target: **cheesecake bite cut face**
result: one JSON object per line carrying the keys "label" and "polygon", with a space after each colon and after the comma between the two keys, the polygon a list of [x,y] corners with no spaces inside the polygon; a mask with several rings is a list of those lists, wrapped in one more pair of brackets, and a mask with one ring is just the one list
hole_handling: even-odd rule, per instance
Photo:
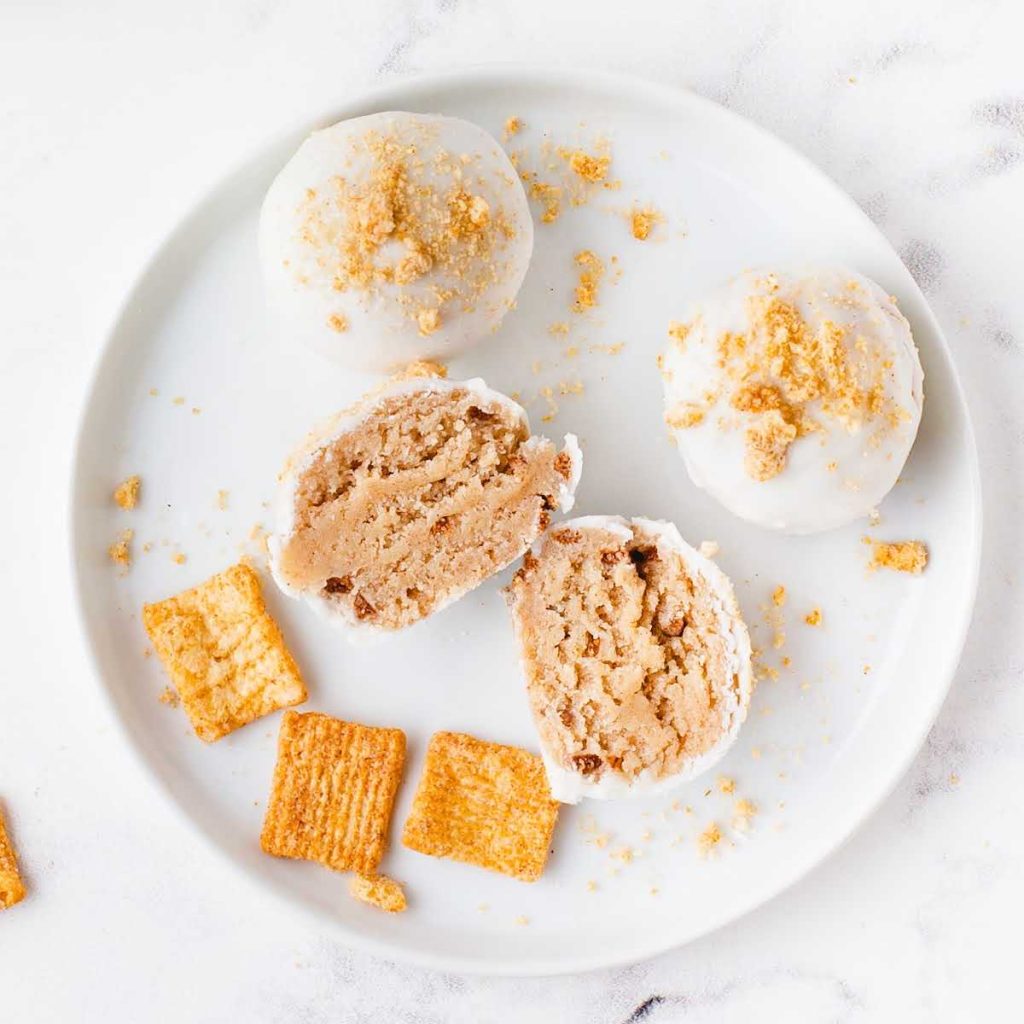
{"label": "cheesecake bite cut face", "polygon": [[546,537],[537,554],[529,554],[507,590],[521,653],[529,698],[554,796],[568,803],[585,796],[601,798],[642,795],[664,790],[709,768],[729,747],[746,713],[752,686],[750,642],[729,581],[719,569],[687,545],[672,524],[614,517],[587,517],[559,524]]}

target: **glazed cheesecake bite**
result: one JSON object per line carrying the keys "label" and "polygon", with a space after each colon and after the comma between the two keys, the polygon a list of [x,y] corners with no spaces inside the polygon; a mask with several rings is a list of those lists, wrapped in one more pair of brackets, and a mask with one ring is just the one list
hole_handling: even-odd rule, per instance
{"label": "glazed cheesecake bite", "polygon": [[892,298],[867,277],[839,268],[817,268],[799,272],[747,271],[696,304],[685,321],[670,325],[671,344],[661,360],[665,398],[665,418],[692,480],[739,517],[769,528],[800,534],[827,530],[868,515],[896,483],[916,437],[923,405],[923,373],[909,325]]}
{"label": "glazed cheesecake bite", "polygon": [[732,744],[745,717],[752,692],[751,647],[729,578],[714,564],[685,543],[672,523],[593,515],[564,522],[548,533],[536,554],[530,553],[506,590],[526,677],[529,700],[554,798],[571,804],[586,796],[601,799],[642,796],[662,792],[709,769]]}
{"label": "glazed cheesecake bite", "polygon": [[402,629],[441,609],[517,559],[547,526],[554,511],[570,509],[581,469],[581,455],[575,437],[568,435],[562,452],[549,439],[532,436],[525,410],[479,380],[452,382],[434,376],[393,381],[316,432],[291,459],[280,478],[277,533],[269,540],[273,576],[285,593],[304,599],[351,635]]}
{"label": "glazed cheesecake bite", "polygon": [[302,341],[350,368],[386,371],[416,359],[448,358],[488,337],[514,303],[532,254],[533,230],[527,200],[517,173],[498,142],[478,126],[456,118],[389,111],[347,120],[311,134],[277,177],[265,197],[260,220],[260,252],[269,303],[286,341]]}

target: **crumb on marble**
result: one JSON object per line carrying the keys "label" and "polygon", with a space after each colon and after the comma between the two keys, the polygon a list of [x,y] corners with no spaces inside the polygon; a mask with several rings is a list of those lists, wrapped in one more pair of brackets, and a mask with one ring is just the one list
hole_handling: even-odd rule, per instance
{"label": "crumb on marble", "polygon": [[819,626],[823,620],[823,615],[820,608],[816,606],[804,617],[804,621],[808,626],[815,627]]}
{"label": "crumb on marble", "polygon": [[870,570],[886,569],[916,575],[922,574],[927,565],[930,554],[924,542],[916,541],[884,542],[864,538],[872,547],[872,556],[869,565]]}
{"label": "crumb on marble", "polygon": [[129,568],[132,561],[131,544],[134,534],[133,529],[127,528],[121,531],[116,541],[108,547],[108,556],[113,563],[125,569]]}

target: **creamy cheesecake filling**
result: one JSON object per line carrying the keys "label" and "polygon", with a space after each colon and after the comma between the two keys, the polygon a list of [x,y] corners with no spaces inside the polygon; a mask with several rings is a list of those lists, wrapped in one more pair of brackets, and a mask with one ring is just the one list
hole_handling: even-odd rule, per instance
{"label": "creamy cheesecake filling", "polygon": [[531,438],[528,426],[512,404],[488,399],[475,390],[458,388],[405,393],[385,397],[359,422],[318,449],[299,477],[294,496],[293,528],[280,549],[276,571],[289,589],[316,593],[329,603],[343,606],[356,621],[386,629],[398,629],[424,617],[458,594],[464,593],[521,555],[547,524],[573,476],[573,459],[545,438]]}
{"label": "creamy cheesecake filling", "polygon": [[678,773],[688,762],[710,751],[730,727],[734,708],[742,702],[734,649],[722,628],[722,599],[705,577],[689,570],[680,555],[659,544],[657,536],[633,525],[631,541],[620,530],[574,529],[569,524],[550,533],[538,558],[530,554],[509,589],[527,674],[529,698],[539,731],[550,758],[564,770],[577,773],[595,785],[611,774],[631,782],[641,776],[649,783]]}

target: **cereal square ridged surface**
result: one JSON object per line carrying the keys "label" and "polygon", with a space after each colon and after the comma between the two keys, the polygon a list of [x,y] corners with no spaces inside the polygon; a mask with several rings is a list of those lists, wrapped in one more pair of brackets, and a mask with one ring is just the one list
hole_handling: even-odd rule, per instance
{"label": "cereal square ridged surface", "polygon": [[541,759],[527,751],[480,740],[465,734],[438,732],[430,739],[425,767],[403,835],[403,845],[416,851],[480,866],[525,881],[536,881],[543,871],[558,813],[558,803],[552,799]]}
{"label": "cereal square ridged surface", "polygon": [[19,874],[15,854],[7,832],[2,812],[0,812],[0,909],[6,909],[20,902],[27,895]]}
{"label": "cereal square ridged surface", "polygon": [[399,729],[370,727],[339,720],[323,714],[288,712],[282,719],[273,784],[261,838],[263,851],[277,856],[316,861],[332,869],[374,875],[386,849],[391,814],[405,759],[405,734]]}
{"label": "cereal square ridged surface", "polygon": [[155,650],[173,682],[198,737],[211,743],[248,723],[281,708],[299,704],[308,697],[305,686],[278,627],[265,608],[258,575],[249,565],[238,564],[180,595],[143,607],[143,622]]}

